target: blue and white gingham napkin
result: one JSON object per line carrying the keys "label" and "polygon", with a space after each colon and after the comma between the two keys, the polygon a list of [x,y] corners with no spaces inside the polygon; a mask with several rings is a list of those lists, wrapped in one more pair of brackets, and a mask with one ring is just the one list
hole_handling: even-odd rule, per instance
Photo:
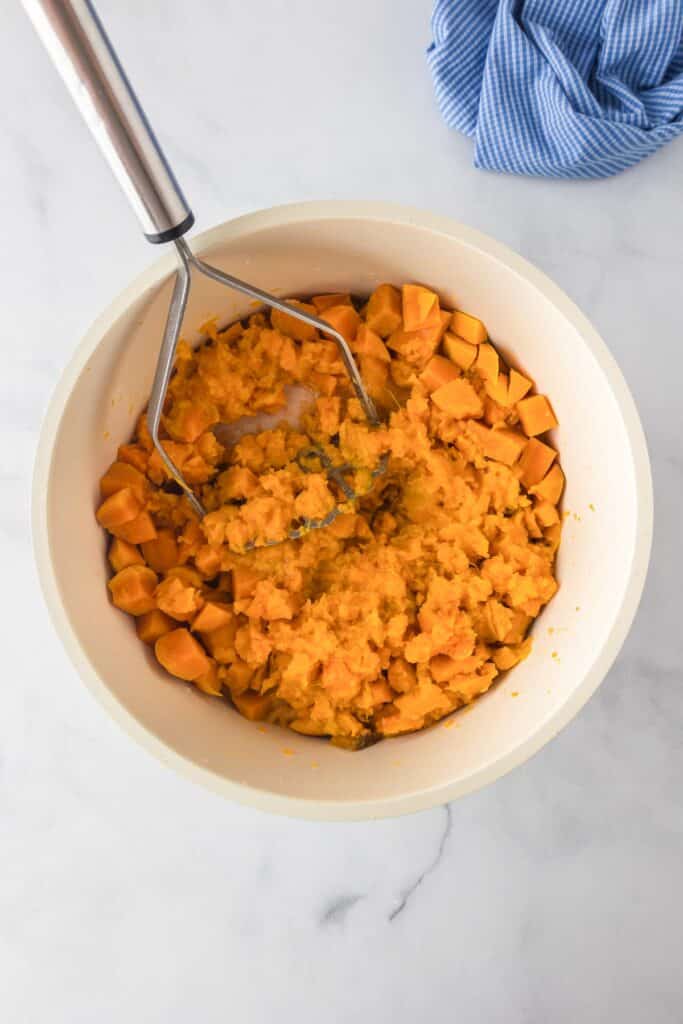
{"label": "blue and white gingham napkin", "polygon": [[683,0],[436,0],[432,21],[433,42],[428,51],[439,105],[447,124],[475,138],[475,165],[482,168],[522,174],[578,178],[606,177],[628,168],[683,132]]}

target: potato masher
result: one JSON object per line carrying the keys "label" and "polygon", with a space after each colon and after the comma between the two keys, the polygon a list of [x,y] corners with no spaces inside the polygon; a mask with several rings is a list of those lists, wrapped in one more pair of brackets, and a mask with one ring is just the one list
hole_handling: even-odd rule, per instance
{"label": "potato masher", "polygon": [[[193,253],[184,237],[194,224],[194,217],[139,103],[90,0],[23,0],[25,9],[138,218],[149,243],[174,243],[179,262],[147,412],[148,425],[154,445],[172,478],[181,487],[198,515],[203,518],[205,509],[160,442],[159,430],[166,392],[173,369],[176,348],[189,293],[193,270],[318,329],[334,340],[370,426],[380,425],[376,408],[364,385],[347,340],[326,322],[299,309],[262,290],[209,265]],[[306,450],[297,461],[302,470],[316,463],[339,487],[348,503],[360,498],[344,474],[351,467],[334,465],[321,449]],[[323,519],[305,521],[288,535],[294,540],[311,530],[328,525],[344,509],[338,505]],[[373,480],[387,468],[384,456],[372,472]]]}

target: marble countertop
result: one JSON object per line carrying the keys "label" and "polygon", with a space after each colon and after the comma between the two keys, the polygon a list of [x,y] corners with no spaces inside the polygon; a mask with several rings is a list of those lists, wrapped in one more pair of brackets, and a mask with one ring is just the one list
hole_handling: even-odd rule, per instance
{"label": "marble countertop", "polygon": [[233,805],[177,777],[132,743],[89,696],[67,659],[44,611],[31,555],[28,521],[31,462],[47,398],[79,336],[104,305],[155,256],[148,248],[18,5],[2,5],[2,192],[3,372],[0,382],[3,452],[0,462],[3,667],[0,707],[0,1011],[8,1024],[244,1022],[370,1020],[403,1024],[419,1019],[497,1024],[604,1022],[673,1024],[682,1020],[681,923],[683,919],[683,633],[680,620],[682,449],[683,142],[674,143],[641,166],[609,182],[567,183],[503,178],[472,169],[470,141],[448,131],[437,116],[424,56],[430,1],[264,0],[256,6],[213,0],[99,0],[98,6],[203,227],[248,210],[308,198],[385,198],[448,213],[499,238],[547,271],[592,318],[618,360],[638,402],[651,449],[656,490],[656,532],[651,572],[637,622],[610,676],[575,721],[534,759],[492,786],[450,806],[395,821],[330,825],[281,820]]}

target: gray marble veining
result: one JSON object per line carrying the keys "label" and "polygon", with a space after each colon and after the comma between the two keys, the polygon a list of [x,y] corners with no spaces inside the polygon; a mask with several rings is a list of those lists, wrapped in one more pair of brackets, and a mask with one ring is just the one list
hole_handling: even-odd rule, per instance
{"label": "gray marble veining", "polygon": [[467,1024],[567,1024],[595,1022],[678,1024],[683,1020],[680,925],[683,915],[683,636],[680,609],[683,436],[681,298],[683,263],[683,142],[675,143],[633,171],[603,183],[565,183],[504,178],[472,170],[470,142],[446,130],[437,116],[424,58],[430,2],[263,0],[257,8],[215,0],[100,1],[99,6],[203,226],[251,209],[312,197],[387,198],[451,214],[506,241],[554,277],[593,319],[620,363],[637,400],[651,446],[656,495],[656,529],[652,569],[637,622],[612,673],[579,717],[534,759],[493,786],[449,807],[394,821],[336,826],[273,819],[227,803],[169,773],[119,732],[80,684],[46,618],[33,566],[27,525],[31,466],[41,415],[64,362],[91,319],[153,257],[17,5],[3,5],[0,77],[7,102],[0,111],[2,214],[3,373],[0,377],[0,528],[3,677],[0,699],[0,1005],[7,1024],[79,1024],[295,1021],[300,1024],[363,1018],[402,1024],[419,1019]]}

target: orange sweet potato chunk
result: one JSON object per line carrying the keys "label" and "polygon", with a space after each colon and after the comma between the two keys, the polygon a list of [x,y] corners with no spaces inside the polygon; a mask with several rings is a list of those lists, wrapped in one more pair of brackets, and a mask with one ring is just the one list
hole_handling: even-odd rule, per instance
{"label": "orange sweet potato chunk", "polygon": [[216,662],[211,659],[208,670],[197,677],[193,681],[196,686],[203,692],[212,696],[223,696],[218,674],[218,668]]}
{"label": "orange sweet potato chunk", "polygon": [[189,621],[193,620],[198,611],[202,608],[204,601],[199,590],[193,586],[185,583],[176,576],[168,577],[159,584],[155,592],[156,603],[161,610],[172,618],[181,621]]}
{"label": "orange sweet potato chunk", "polygon": [[487,331],[482,321],[475,317],[458,310],[453,313],[451,319],[451,329],[453,333],[473,344],[479,345],[487,341],[488,335]]}
{"label": "orange sweet potato chunk", "polygon": [[233,620],[213,630],[202,634],[203,641],[213,657],[221,664],[230,664],[236,660],[235,642],[236,634],[236,619]]}
{"label": "orange sweet potato chunk", "polygon": [[540,501],[534,507],[534,514],[536,519],[540,526],[546,529],[559,523],[560,521],[559,514],[555,504],[548,501]]}
{"label": "orange sweet potato chunk", "polygon": [[[289,337],[302,342],[315,340],[319,335],[316,328],[292,316],[277,310],[272,310],[270,316],[273,327]],[[288,304],[312,316],[317,316],[318,312],[315,306],[300,302],[292,299]]]}
{"label": "orange sweet potato chunk", "polygon": [[331,293],[329,294],[323,294],[315,296],[311,299],[312,304],[319,314],[333,306],[346,305],[352,305],[351,296],[347,293]]}
{"label": "orange sweet potato chunk", "polygon": [[211,663],[202,646],[191,634],[186,628],[179,628],[164,634],[155,642],[155,654],[160,663],[170,674],[187,681],[193,681],[210,671]]}
{"label": "orange sweet potato chunk", "polygon": [[110,546],[108,553],[108,559],[111,566],[115,573],[131,565],[137,564],[144,565],[144,560],[140,552],[136,546],[118,538],[114,538]]}
{"label": "orange sweet potato chunk", "polygon": [[108,586],[115,606],[132,615],[137,616],[153,610],[157,606],[154,595],[158,580],[155,573],[147,567],[142,565],[132,565],[123,569],[110,579]]}
{"label": "orange sweet potato chunk", "polygon": [[[116,527],[109,527],[110,531],[116,536],[132,544],[141,544],[154,539],[157,533],[154,523],[148,512],[144,511],[134,518]],[[110,501],[124,492],[118,492],[118,494],[107,500]]]}
{"label": "orange sweet potato chunk", "polygon": [[167,528],[158,530],[156,538],[142,543],[142,552],[148,565],[157,573],[164,573],[178,564],[179,550],[173,530]]}
{"label": "orange sweet potato chunk", "polygon": [[352,348],[355,354],[361,355],[370,356],[388,364],[391,362],[391,356],[384,342],[378,334],[370,329],[366,324],[361,324],[358,328]]}
{"label": "orange sweet potato chunk", "polygon": [[442,356],[435,355],[429,361],[420,375],[420,378],[427,389],[430,393],[435,391],[441,386],[459,378],[460,372],[449,359]]}
{"label": "orange sweet potato chunk", "polygon": [[432,327],[440,328],[442,323],[440,315],[440,308],[438,295],[426,287],[415,284],[404,284],[402,290],[402,316],[404,329],[409,332]]}
{"label": "orange sweet potato chunk", "polygon": [[466,340],[450,332],[446,332],[443,341],[443,348],[449,359],[463,370],[469,370],[474,364],[478,354],[478,348],[474,345]]}
{"label": "orange sweet potato chunk", "polygon": [[508,376],[503,373],[499,373],[496,379],[492,377],[487,379],[485,385],[485,391],[493,401],[501,406],[505,407],[509,405],[509,385]]}
{"label": "orange sweet potato chunk", "polygon": [[136,618],[136,631],[139,638],[143,642],[148,645],[153,646],[159,637],[176,628],[176,624],[173,620],[158,609],[157,608],[143,614]]}
{"label": "orange sweet potato chunk", "polygon": [[530,492],[539,498],[556,506],[560,499],[564,488],[565,480],[564,473],[558,464],[554,464],[542,481],[530,488]]}
{"label": "orange sweet potato chunk", "polygon": [[103,501],[96,513],[96,517],[101,526],[111,531],[136,519],[142,510],[142,503],[131,488],[124,488],[116,491]]}
{"label": "orange sweet potato chunk", "polygon": [[431,399],[436,406],[450,415],[456,418],[480,417],[483,412],[483,406],[480,398],[472,385],[463,378],[457,378],[439,387],[431,394]]}
{"label": "orange sweet potato chunk", "polygon": [[199,611],[192,624],[192,630],[202,632],[210,632],[218,629],[223,626],[228,625],[234,621],[234,613],[228,604],[223,602],[207,601],[203,608]]}
{"label": "orange sweet potato chunk", "polygon": [[321,313],[321,318],[339,333],[348,342],[353,342],[360,324],[360,317],[352,305],[339,305],[328,308]]}
{"label": "orange sweet potato chunk", "polygon": [[524,448],[526,441],[525,437],[515,430],[509,429],[495,429],[490,431],[485,448],[485,454],[489,457],[510,466],[518,460]]}
{"label": "orange sweet potato chunk", "polygon": [[232,577],[233,599],[237,601],[253,595],[257,585],[261,579],[260,575],[249,568],[245,565],[234,566],[232,573]]}
{"label": "orange sweet potato chunk", "polygon": [[478,350],[477,359],[475,365],[477,371],[486,381],[497,380],[500,372],[499,358],[498,354],[493,346],[489,344],[481,344]]}
{"label": "orange sweet potato chunk", "polygon": [[371,295],[368,303],[365,320],[367,326],[382,338],[387,338],[402,326],[402,313],[401,294],[392,284],[381,284]]}
{"label": "orange sweet potato chunk", "polygon": [[373,399],[381,404],[385,404],[390,399],[386,390],[389,374],[388,367],[385,362],[374,357],[362,355],[358,359],[361,376],[368,392]]}
{"label": "orange sweet potato chunk", "polygon": [[144,502],[149,490],[149,485],[143,473],[128,463],[121,461],[117,461],[112,464],[100,480],[100,490],[104,499],[122,490],[128,488],[133,491],[139,501]]}
{"label": "orange sweet potato chunk", "polygon": [[541,481],[549,470],[555,460],[557,453],[554,449],[535,438],[531,438],[527,443],[520,459],[521,479],[522,484],[528,489]]}
{"label": "orange sweet potato chunk", "polygon": [[475,421],[471,421],[468,426],[470,433],[474,438],[487,458],[500,462],[508,466],[513,466],[520,456],[527,442],[525,437],[515,430],[503,428],[488,428]]}
{"label": "orange sweet potato chunk", "polygon": [[542,395],[534,395],[518,402],[516,407],[523,428],[528,437],[533,437],[557,427],[558,423],[547,397]]}
{"label": "orange sweet potato chunk", "polygon": [[532,381],[525,377],[516,370],[511,368],[509,378],[509,387],[508,404],[514,406],[526,396],[533,386]]}
{"label": "orange sweet potato chunk", "polygon": [[241,694],[232,694],[232,699],[235,706],[242,715],[251,721],[260,721],[265,719],[272,706],[273,700],[272,696],[268,694],[258,694],[252,691],[247,691]]}

